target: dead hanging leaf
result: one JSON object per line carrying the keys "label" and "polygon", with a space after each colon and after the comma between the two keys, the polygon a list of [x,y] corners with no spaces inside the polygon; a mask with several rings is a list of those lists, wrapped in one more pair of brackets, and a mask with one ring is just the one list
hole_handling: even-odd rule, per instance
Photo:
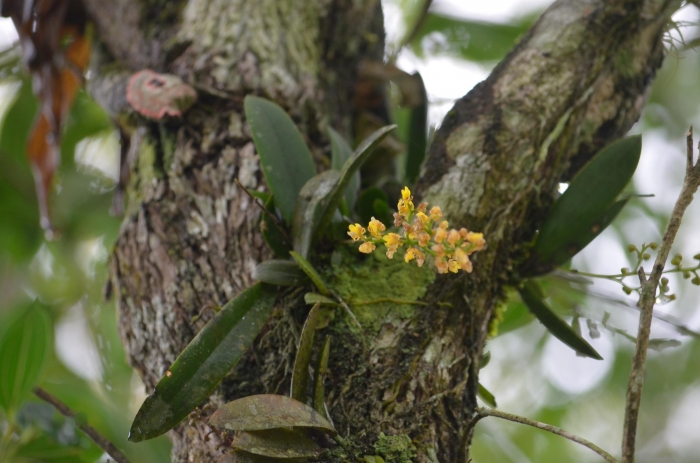
{"label": "dead hanging leaf", "polygon": [[90,52],[90,39],[85,35],[86,16],[81,2],[76,0],[14,0],[2,2],[0,14],[5,17],[11,17],[19,36],[23,62],[31,73],[34,92],[40,100],[40,112],[37,116],[27,144],[27,155],[34,175],[42,225],[48,236],[52,236],[48,199],[53,175],[60,161],[60,143],[63,123],[83,80],[83,73],[88,64]]}
{"label": "dead hanging leaf", "polygon": [[270,429],[299,427],[306,428],[314,428],[335,435],[336,431],[330,422],[312,408],[303,403],[286,396],[268,394],[251,396],[236,400],[228,403],[216,411],[209,420],[209,425],[229,430],[244,431],[253,431]]}
{"label": "dead hanging leaf", "polygon": [[257,455],[275,458],[311,458],[317,456],[324,450],[312,440],[300,433],[283,429],[273,429],[271,430],[244,432],[240,433],[234,440],[232,446],[236,449]]}

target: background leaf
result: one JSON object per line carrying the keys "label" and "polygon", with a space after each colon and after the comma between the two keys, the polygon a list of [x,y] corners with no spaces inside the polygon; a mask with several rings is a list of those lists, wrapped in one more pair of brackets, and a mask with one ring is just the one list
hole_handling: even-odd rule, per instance
{"label": "background leaf", "polygon": [[515,44],[520,36],[525,33],[536,18],[524,18],[514,21],[510,24],[503,24],[452,17],[434,12],[429,12],[420,30],[411,43],[413,51],[419,56],[426,54],[437,55],[445,54],[471,61],[496,61],[501,59]]}
{"label": "background leaf", "polygon": [[133,443],[158,436],[173,428],[211,394],[224,377],[240,359],[257,336],[272,310],[276,295],[274,290],[261,284],[255,284],[241,293],[223,307],[219,313],[202,329],[179,356],[157,385],[152,395],[147,398],[139,410],[131,427],[129,438]]}
{"label": "background leaf", "polygon": [[9,416],[13,413],[21,402],[38,383],[47,362],[52,344],[52,323],[45,307],[38,302],[34,302],[29,308],[12,321],[8,328],[4,331],[0,340],[0,363],[2,370],[0,377],[0,406]]}
{"label": "background leaf", "polygon": [[310,152],[301,134],[288,114],[278,105],[268,100],[248,94],[244,100],[245,114],[252,133],[254,142],[259,155],[263,172],[268,185],[275,198],[275,202],[286,222],[291,224],[294,213],[296,199],[301,189],[307,181],[316,174],[316,169]]}

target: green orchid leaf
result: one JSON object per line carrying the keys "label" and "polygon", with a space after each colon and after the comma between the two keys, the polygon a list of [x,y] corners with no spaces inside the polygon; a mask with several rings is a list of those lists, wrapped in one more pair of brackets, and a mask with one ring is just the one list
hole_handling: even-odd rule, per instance
{"label": "green orchid leaf", "polygon": [[319,316],[321,304],[318,303],[313,306],[308,315],[302,330],[293,369],[291,388],[291,397],[301,402],[306,402],[308,378],[308,372],[311,359],[316,328]]}
{"label": "green orchid leaf", "polygon": [[570,326],[561,319],[545,302],[540,287],[532,280],[527,280],[518,290],[523,301],[529,309],[551,334],[578,353],[597,360],[603,360],[599,353]]}
{"label": "green orchid leaf", "polygon": [[[333,129],[329,127],[328,133],[331,144],[331,168],[336,170],[341,171],[344,165],[353,155],[353,150],[345,139],[337,132]],[[357,200],[357,196],[360,186],[360,175],[359,171],[352,175],[351,179],[348,184],[343,197],[349,213],[353,211]]]}
{"label": "green orchid leaf", "polygon": [[406,143],[407,155],[406,153],[405,176],[406,182],[411,185],[416,182],[420,173],[420,169],[426,156],[428,140],[428,102],[427,93],[421,74],[417,72],[411,75],[420,83],[422,102],[418,106],[411,108],[408,120],[408,130]]}
{"label": "green orchid leaf", "polygon": [[491,407],[497,408],[497,403],[493,394],[489,391],[479,382],[478,385],[478,390],[477,394],[480,399],[485,403]]}
{"label": "green orchid leaf", "polygon": [[329,335],[325,340],[323,348],[320,355],[319,355],[314,376],[314,385],[313,408],[328,419],[328,414],[325,403],[325,395],[324,380],[328,370],[328,366],[330,351],[330,346],[331,338]]}
{"label": "green orchid leaf", "polygon": [[308,257],[311,246],[318,226],[324,213],[328,200],[328,196],[331,195],[338,183],[340,176],[340,172],[335,170],[328,170],[311,178],[303,187],[298,196],[292,226],[292,233],[293,249],[304,257]]}
{"label": "green orchid leaf", "polygon": [[590,160],[574,178],[565,192],[556,202],[541,229],[532,252],[534,264],[530,265],[534,270],[527,275],[541,274],[541,268],[561,264],[566,255],[570,257],[581,249],[582,245],[588,244],[602,230],[604,221],[609,224],[625,203],[612,205],[629,182],[637,166],[641,152],[641,136],[633,136],[618,141],[603,149]]}
{"label": "green orchid leaf", "polygon": [[313,178],[305,184],[297,202],[293,224],[293,246],[296,252],[306,258],[313,241],[330,222],[341,203],[345,191],[362,165],[391,131],[395,129],[396,125],[390,125],[376,131],[361,143],[352,156],[344,164],[341,171],[329,170]]}
{"label": "green orchid leaf", "polygon": [[531,271],[528,276],[545,274],[550,272],[556,267],[564,264],[589,244],[611,224],[627,203],[629,199],[623,199],[615,202],[610,206],[586,229],[581,229],[577,235],[572,237],[564,246],[554,249],[547,263],[533,261]]}
{"label": "green orchid leaf", "polygon": [[331,423],[310,406],[286,396],[270,394],[265,394],[245,397],[228,403],[217,410],[209,419],[209,425],[222,429],[238,431],[253,431],[282,428],[314,428],[332,435],[337,433]]}
{"label": "green orchid leaf", "polygon": [[46,366],[52,344],[52,323],[47,309],[36,300],[30,307],[11,321],[0,339],[0,365],[2,365],[2,374],[0,374],[0,407],[8,414],[14,412],[23,400],[38,383]]}
{"label": "green orchid leaf", "polygon": [[307,260],[298,253],[291,250],[290,254],[304,272],[312,281],[319,291],[323,296],[328,296],[330,293],[330,291],[324,282],[322,278],[308,260]]}
{"label": "green orchid leaf", "polygon": [[304,273],[296,262],[287,260],[268,260],[258,264],[253,273],[253,279],[260,282],[280,286],[300,286],[308,282],[307,274]]}
{"label": "green orchid leaf", "polygon": [[389,134],[391,132],[396,129],[396,125],[388,125],[374,132],[361,143],[354,152],[352,157],[345,162],[340,172],[340,177],[336,186],[324,206],[324,211],[319,223],[315,228],[317,231],[323,229],[331,220],[335,211],[338,207],[345,191],[352,181],[354,176],[369,157]]}
{"label": "green orchid leaf", "polygon": [[293,218],[296,199],[304,184],[317,173],[311,153],[298,129],[287,113],[278,105],[268,100],[248,94],[244,101],[245,114],[252,133],[254,142],[260,158],[261,167],[270,190],[276,199],[276,204],[286,222],[290,224]]}
{"label": "green orchid leaf", "polygon": [[[514,47],[518,40],[530,27],[536,18],[526,17],[516,19],[508,24],[504,24],[451,17],[434,12],[429,12],[419,30],[412,38],[410,43],[413,51],[419,56],[423,56],[427,48],[432,56],[437,55],[447,55],[478,62],[486,61],[491,62],[498,62]],[[442,39],[434,40],[435,35],[439,35]]]}
{"label": "green orchid leaf", "polygon": [[[281,224],[267,214],[263,214],[260,225],[262,236],[266,243],[275,254],[278,257],[287,257],[291,247],[287,236],[284,230],[280,229]],[[270,194],[264,204],[266,210],[271,214],[275,214],[274,198]]]}
{"label": "green orchid leaf", "polygon": [[311,458],[319,456],[323,449],[311,439],[299,432],[283,429],[271,429],[269,430],[253,431],[243,432],[237,435],[232,444],[233,448],[240,451],[244,451],[254,455],[286,460],[290,458]]}
{"label": "green orchid leaf", "polygon": [[258,283],[243,291],[221,309],[194,338],[178,357],[157,385],[153,393],[143,403],[132,424],[129,436],[129,441],[138,442],[156,437],[173,428],[212,393],[225,376],[244,354],[257,336],[272,311],[277,292],[271,287]]}

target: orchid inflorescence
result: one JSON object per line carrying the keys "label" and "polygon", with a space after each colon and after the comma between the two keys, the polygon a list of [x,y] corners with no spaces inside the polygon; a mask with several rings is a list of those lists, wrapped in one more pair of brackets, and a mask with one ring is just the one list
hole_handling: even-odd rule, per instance
{"label": "orchid inflorescence", "polygon": [[394,225],[403,229],[402,235],[392,232],[384,234],[386,227],[382,222],[372,217],[366,229],[358,223],[349,225],[348,235],[355,241],[364,241],[359,247],[359,251],[368,254],[372,253],[380,243],[386,246],[386,256],[392,259],[399,246],[408,246],[404,254],[405,263],[415,260],[419,268],[425,262],[426,254],[434,257],[438,273],[457,272],[461,269],[467,272],[472,272],[472,265],[469,256],[475,252],[484,249],[486,243],[482,233],[469,232],[466,228],[448,230],[449,223],[442,219],[442,212],[439,206],[434,206],[426,213],[428,204],[424,202],[414,207],[413,198],[407,186],[401,191],[402,197],[398,202],[398,212],[394,213]]}

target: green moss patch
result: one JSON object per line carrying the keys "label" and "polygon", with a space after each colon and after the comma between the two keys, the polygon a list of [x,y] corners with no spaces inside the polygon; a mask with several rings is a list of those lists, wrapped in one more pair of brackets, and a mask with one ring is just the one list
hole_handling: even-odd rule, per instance
{"label": "green moss patch", "polygon": [[381,249],[365,257],[356,255],[357,251],[353,248],[340,251],[334,257],[333,271],[334,279],[332,286],[348,304],[364,329],[376,333],[388,318],[395,317],[402,319],[410,318],[421,306],[408,303],[400,303],[387,301],[368,304],[363,303],[385,299],[390,299],[410,302],[419,301],[425,294],[428,287],[435,279],[435,268],[427,261],[423,267],[419,267],[413,262],[405,264],[402,253],[397,252],[394,259],[388,259]]}

